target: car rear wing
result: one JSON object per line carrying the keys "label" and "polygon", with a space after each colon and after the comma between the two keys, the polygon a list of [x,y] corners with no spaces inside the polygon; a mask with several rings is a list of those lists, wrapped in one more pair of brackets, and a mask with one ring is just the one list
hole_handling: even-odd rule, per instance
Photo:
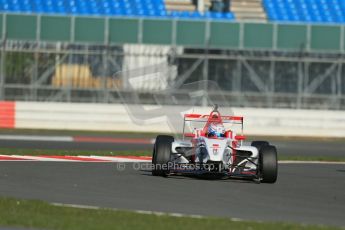
{"label": "car rear wing", "polygon": [[[184,117],[184,121],[202,122],[206,122],[210,120],[208,119],[212,120],[212,118],[210,118],[210,115],[194,114],[185,114]],[[239,124],[243,124],[243,117],[241,116],[220,116],[221,119],[223,123],[230,123]],[[218,118],[217,119],[218,121]]]}
{"label": "car rear wing", "polygon": [[[185,114],[184,116],[183,131],[183,135],[185,135],[185,127],[186,121],[195,122],[212,122],[212,117],[209,116],[211,115],[193,114]],[[222,123],[228,123],[237,124],[241,125],[241,135],[243,135],[243,117],[241,116],[217,116],[219,117],[215,118],[214,119],[215,122],[219,122],[220,118]]]}

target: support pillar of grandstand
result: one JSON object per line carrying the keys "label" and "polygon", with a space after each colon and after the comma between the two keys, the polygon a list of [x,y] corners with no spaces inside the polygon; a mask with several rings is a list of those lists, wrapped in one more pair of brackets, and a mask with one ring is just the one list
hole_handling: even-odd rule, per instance
{"label": "support pillar of grandstand", "polygon": [[203,14],[205,10],[205,1],[203,0],[197,0],[197,9],[199,13]]}

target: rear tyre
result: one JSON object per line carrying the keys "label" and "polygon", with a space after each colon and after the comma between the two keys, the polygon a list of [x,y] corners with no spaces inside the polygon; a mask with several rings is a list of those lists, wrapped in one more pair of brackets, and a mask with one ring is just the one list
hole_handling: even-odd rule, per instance
{"label": "rear tyre", "polygon": [[257,148],[258,150],[259,152],[261,148],[265,146],[268,146],[269,144],[269,142],[265,141],[252,141],[251,144],[251,146],[253,146]]}
{"label": "rear tyre", "polygon": [[268,146],[264,146],[260,149],[259,156],[259,162],[260,172],[263,184],[264,183],[275,183],[277,179],[278,168],[277,157],[277,151],[275,146],[267,145]]}
{"label": "rear tyre", "polygon": [[156,137],[156,139],[153,150],[152,163],[153,166],[152,173],[153,176],[167,176],[169,173],[168,164],[166,164],[170,161],[171,151],[172,142],[174,141],[174,138],[171,136],[164,135],[160,135]]}

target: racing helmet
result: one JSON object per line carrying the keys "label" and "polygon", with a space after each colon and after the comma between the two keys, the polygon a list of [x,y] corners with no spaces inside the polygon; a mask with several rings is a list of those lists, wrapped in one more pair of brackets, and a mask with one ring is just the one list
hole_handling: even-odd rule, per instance
{"label": "racing helmet", "polygon": [[224,124],[218,123],[211,123],[208,127],[208,133],[207,133],[209,137],[224,137],[225,129],[223,125]]}

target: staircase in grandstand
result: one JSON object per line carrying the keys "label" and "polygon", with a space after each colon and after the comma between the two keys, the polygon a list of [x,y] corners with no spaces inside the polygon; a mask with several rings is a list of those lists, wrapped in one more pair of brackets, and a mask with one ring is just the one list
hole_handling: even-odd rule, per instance
{"label": "staircase in grandstand", "polygon": [[263,21],[263,22],[267,20],[267,17],[265,11],[263,7],[262,0],[232,0],[231,3],[230,11],[234,13],[236,18],[239,20]]}

